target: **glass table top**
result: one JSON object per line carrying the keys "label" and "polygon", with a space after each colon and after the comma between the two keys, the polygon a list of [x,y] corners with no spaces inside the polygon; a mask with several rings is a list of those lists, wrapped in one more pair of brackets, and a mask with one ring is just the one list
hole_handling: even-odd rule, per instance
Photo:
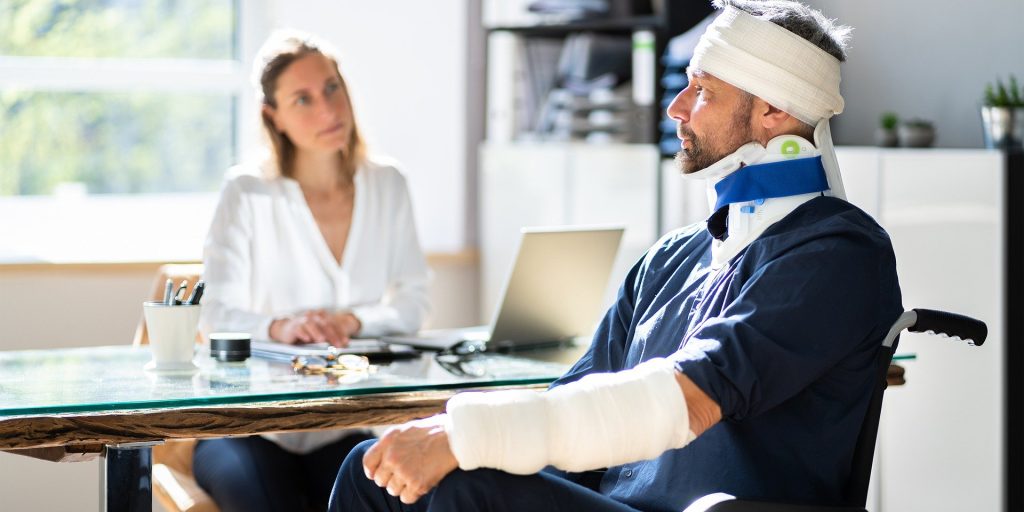
{"label": "glass table top", "polygon": [[151,408],[164,408],[351,396],[368,394],[497,386],[543,384],[551,382],[567,370],[567,365],[499,354],[475,354],[468,356],[439,356],[427,352],[413,359],[371,365],[370,371],[331,375],[303,375],[295,372],[289,363],[253,358],[237,363],[220,363],[199,351],[194,360],[199,370],[190,373],[158,374],[142,369],[150,359],[149,347],[112,346],[106,347],[0,352],[0,417]]}

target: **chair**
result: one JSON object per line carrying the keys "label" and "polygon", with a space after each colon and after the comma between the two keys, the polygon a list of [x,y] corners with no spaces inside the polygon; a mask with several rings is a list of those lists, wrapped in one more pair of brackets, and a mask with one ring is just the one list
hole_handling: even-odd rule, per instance
{"label": "chair", "polygon": [[865,505],[871,473],[875,444],[881,412],[882,398],[888,382],[895,378],[897,382],[902,380],[902,373],[891,375],[890,365],[898,342],[898,337],[903,330],[941,335],[966,342],[971,345],[982,346],[987,336],[987,327],[985,323],[969,317],[947,312],[924,309],[915,309],[903,313],[892,326],[880,348],[877,358],[878,377],[855,447],[851,478],[846,487],[843,502],[834,506],[795,505],[750,501],[720,493],[706,496],[688,507],[685,512],[866,512]]}
{"label": "chair", "polygon": [[[196,440],[174,440],[154,447],[152,453],[153,466],[152,472],[153,493],[165,510],[176,512],[219,512],[218,508],[213,500],[195,481],[192,470],[192,458]],[[150,300],[163,300],[166,280],[171,279],[176,288],[183,281],[187,281],[187,292],[189,293],[202,274],[203,268],[202,264],[166,264],[159,267],[154,283]],[[148,333],[143,316],[139,322],[133,341],[134,346],[149,344]],[[202,339],[197,334],[197,343]]]}

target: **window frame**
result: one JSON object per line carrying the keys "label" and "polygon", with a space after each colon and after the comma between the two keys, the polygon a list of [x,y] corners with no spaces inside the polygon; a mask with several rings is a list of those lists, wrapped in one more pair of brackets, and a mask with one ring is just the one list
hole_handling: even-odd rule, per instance
{"label": "window frame", "polygon": [[[11,89],[52,92],[190,92],[230,94],[234,99],[233,156],[237,160],[256,152],[259,133],[255,93],[249,81],[250,67],[260,46],[270,32],[270,0],[234,0],[235,56],[231,59],[138,58],[94,58],[35,56],[0,56],[0,90]],[[75,223],[65,221],[84,212],[108,211],[110,202],[122,197],[125,210],[117,214],[117,218],[143,217],[150,211],[173,211],[175,197],[184,197],[199,205],[200,217],[212,214],[216,193],[196,192],[182,195],[168,194],[106,194],[69,199],[56,196],[0,196],[0,204],[18,223],[17,228],[0,229],[0,264],[144,262],[194,260],[201,259],[201,239],[209,225],[195,215],[189,215],[186,223],[162,222],[159,234],[132,233],[132,250],[126,252],[124,244],[113,244],[108,251],[91,246],[87,250],[74,243],[61,244],[55,251],[54,238],[62,239],[74,233],[62,232],[62,227]],[[19,215],[18,203],[34,202],[37,211],[39,202],[48,202],[56,214],[46,219],[39,219],[29,215]],[[190,249],[182,250],[179,243],[170,251],[168,241],[187,243]],[[101,226],[92,226],[102,238]],[[101,224],[105,213],[96,213]],[[138,249],[145,245],[153,250]],[[147,195],[147,201],[138,200]]]}

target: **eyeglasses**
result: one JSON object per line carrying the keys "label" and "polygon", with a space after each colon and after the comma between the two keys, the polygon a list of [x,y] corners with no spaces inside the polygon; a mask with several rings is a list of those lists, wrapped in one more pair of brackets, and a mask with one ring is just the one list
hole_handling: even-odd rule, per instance
{"label": "eyeglasses", "polygon": [[487,348],[485,342],[473,340],[464,340],[448,348],[436,353],[434,358],[437,363],[448,372],[461,377],[484,377],[487,373],[487,367],[481,363]]}
{"label": "eyeglasses", "polygon": [[306,375],[315,375],[326,374],[338,376],[359,373],[366,373],[372,370],[369,360],[366,356],[351,354],[336,354],[332,350],[324,357],[315,356],[295,357],[291,360],[294,372]]}

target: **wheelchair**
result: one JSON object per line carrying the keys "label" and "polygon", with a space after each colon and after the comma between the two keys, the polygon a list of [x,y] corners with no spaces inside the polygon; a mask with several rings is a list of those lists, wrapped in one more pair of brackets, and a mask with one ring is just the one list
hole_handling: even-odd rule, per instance
{"label": "wheelchair", "polygon": [[987,327],[984,322],[970,317],[948,312],[926,309],[914,309],[903,313],[891,327],[880,348],[877,358],[878,377],[860,430],[855,448],[850,480],[847,482],[842,502],[834,505],[801,505],[753,501],[721,493],[705,496],[686,508],[683,512],[867,512],[865,507],[884,392],[887,387],[887,374],[902,331],[929,333],[965,342],[973,346],[982,346],[987,336]]}

